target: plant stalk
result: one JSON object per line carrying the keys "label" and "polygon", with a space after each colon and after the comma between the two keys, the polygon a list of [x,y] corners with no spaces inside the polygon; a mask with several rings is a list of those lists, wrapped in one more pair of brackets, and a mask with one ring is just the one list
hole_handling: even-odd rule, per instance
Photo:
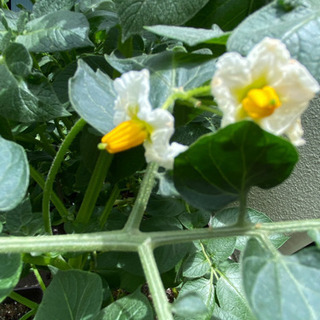
{"label": "plant stalk", "polygon": [[51,226],[50,211],[50,200],[54,181],[66,153],[70,145],[77,135],[82,129],[86,123],[83,119],[79,119],[72,128],[61,145],[55,157],[48,173],[47,179],[43,191],[43,196],[42,207],[44,224],[45,230],[48,234],[52,234]]}
{"label": "plant stalk", "polygon": [[147,238],[145,242],[144,242],[138,247],[138,251],[142,265],[148,284],[152,297],[153,302],[156,312],[157,316],[159,320],[173,320],[172,314],[170,310],[170,306],[168,302],[160,275],[154,256],[152,246],[151,239]]}

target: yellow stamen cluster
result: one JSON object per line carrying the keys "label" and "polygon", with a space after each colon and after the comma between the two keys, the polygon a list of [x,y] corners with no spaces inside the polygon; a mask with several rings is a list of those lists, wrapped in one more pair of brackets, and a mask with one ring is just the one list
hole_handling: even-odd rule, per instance
{"label": "yellow stamen cluster", "polygon": [[147,130],[146,125],[141,121],[133,120],[129,120],[121,123],[116,127],[108,133],[101,139],[101,143],[98,146],[99,149],[106,149],[110,153],[116,153],[127,150],[131,148],[135,147],[143,143],[147,138],[149,134]]}
{"label": "yellow stamen cluster", "polygon": [[252,118],[256,120],[269,116],[273,113],[275,109],[280,107],[281,103],[279,98],[276,92],[271,86],[266,86],[261,89],[251,89],[248,93],[246,97],[242,101],[242,105],[245,112]]}

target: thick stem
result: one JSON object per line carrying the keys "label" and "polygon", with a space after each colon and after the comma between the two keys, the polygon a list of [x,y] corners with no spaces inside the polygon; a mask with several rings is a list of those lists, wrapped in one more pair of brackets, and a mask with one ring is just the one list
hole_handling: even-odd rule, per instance
{"label": "thick stem", "polygon": [[124,231],[123,230],[82,234],[57,235],[53,236],[23,237],[0,237],[0,253],[25,253],[32,252],[36,253],[51,252],[66,252],[101,251],[137,251],[139,246],[148,238],[152,239],[153,246],[156,247],[169,244],[188,242],[196,240],[224,237],[243,236],[247,236],[260,237],[261,233],[270,234],[282,232],[301,232],[311,230],[320,230],[320,219],[304,220],[279,222],[250,225],[249,224],[244,227],[234,226],[227,227],[186,230],[165,231],[155,232],[141,232],[137,231],[132,234],[132,230]]}
{"label": "thick stem", "polygon": [[92,175],[88,186],[82,203],[76,218],[76,221],[83,224],[87,224],[89,221],[92,214],[98,197],[109,168],[112,161],[113,156],[107,152],[103,151],[99,155],[94,171]]}
{"label": "thick stem", "polygon": [[124,231],[138,230],[142,219],[151,193],[153,188],[155,175],[159,166],[155,163],[149,163],[138,194],[137,198],[134,204],[133,208],[126,224],[124,228]]}
{"label": "thick stem", "polygon": [[241,227],[241,226],[245,226],[247,224],[246,220],[247,212],[247,192],[241,192],[240,197],[239,218],[238,216],[238,218],[237,225]]}
{"label": "thick stem", "polygon": [[81,130],[86,123],[83,119],[79,119],[70,131],[61,145],[56,155],[50,168],[44,188],[42,206],[44,224],[45,230],[48,234],[52,234],[51,226],[50,211],[50,201],[52,190],[53,184],[57,173],[63,160],[66,153],[70,145],[76,136]]}
{"label": "thick stem", "polygon": [[159,320],[173,320],[173,318],[167,298],[165,292],[157,265],[154,256],[150,237],[138,247],[138,251],[142,265],[148,284],[152,297],[153,302],[156,312],[157,316]]}

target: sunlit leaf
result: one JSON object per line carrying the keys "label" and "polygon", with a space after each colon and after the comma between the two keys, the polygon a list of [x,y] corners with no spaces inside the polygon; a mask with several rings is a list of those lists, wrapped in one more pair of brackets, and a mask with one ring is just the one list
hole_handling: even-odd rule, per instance
{"label": "sunlit leaf", "polygon": [[165,0],[159,1],[147,0],[143,1],[139,0],[114,0],[120,20],[121,25],[123,29],[123,34],[125,39],[131,35],[142,31],[144,26],[160,24],[175,25],[182,24],[196,14],[209,0]]}
{"label": "sunlit leaf", "polygon": [[12,209],[18,205],[22,200],[25,195],[29,182],[29,168],[27,159],[26,154],[23,148],[19,145],[13,142],[4,139],[0,137],[0,211],[7,211]]}
{"label": "sunlit leaf", "polygon": [[274,254],[268,250],[260,246],[257,240],[251,238],[248,243],[243,255],[243,260],[242,273],[245,292],[251,307],[257,319],[265,320],[266,319],[285,320],[312,319],[317,320],[320,312],[320,307],[319,303],[320,295],[320,251],[316,248],[308,248],[303,250],[292,256],[283,256],[279,254]]}

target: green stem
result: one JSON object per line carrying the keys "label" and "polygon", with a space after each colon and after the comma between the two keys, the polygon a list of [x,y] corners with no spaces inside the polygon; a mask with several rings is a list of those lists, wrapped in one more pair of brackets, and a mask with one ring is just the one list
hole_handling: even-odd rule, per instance
{"label": "green stem", "polygon": [[37,280],[43,292],[46,290],[46,287],[40,274],[37,268],[33,265],[32,264],[32,269]]}
{"label": "green stem", "polygon": [[66,153],[70,145],[76,136],[81,130],[86,123],[83,119],[79,119],[72,128],[61,145],[56,155],[50,168],[44,188],[43,193],[43,199],[42,203],[43,217],[45,230],[48,234],[52,234],[51,226],[50,213],[50,201],[54,180]]}
{"label": "green stem", "polygon": [[137,251],[138,246],[148,238],[151,238],[154,247],[170,244],[188,242],[196,240],[224,237],[247,236],[260,237],[262,231],[267,234],[286,232],[300,232],[320,229],[320,219],[303,220],[280,222],[246,225],[245,227],[233,226],[227,227],[185,230],[164,231],[154,232],[141,232],[137,231],[133,233],[129,228],[129,232],[124,232],[123,230],[82,234],[54,235],[56,236],[20,237],[0,237],[0,253],[25,253],[32,252],[36,253],[51,252],[61,252],[110,251]]}
{"label": "green stem", "polygon": [[95,207],[96,201],[98,197],[105,179],[113,157],[112,155],[104,151],[102,151],[99,155],[98,159],[96,163],[95,168],[92,175],[84,197],[83,201],[79,210],[76,218],[76,222],[83,224],[87,224],[89,221]]}
{"label": "green stem", "polygon": [[35,309],[38,308],[38,304],[28,299],[17,293],[13,291],[13,292],[10,293],[9,297],[14,300],[26,306],[31,309]]}
{"label": "green stem", "polygon": [[159,320],[173,320],[172,314],[170,310],[170,306],[168,302],[160,275],[154,256],[152,246],[151,239],[147,239],[138,247],[138,251],[142,265],[148,284],[152,296],[152,300],[156,311],[157,316]]}
{"label": "green stem", "polygon": [[124,228],[125,232],[126,231],[138,230],[142,219],[151,193],[154,185],[154,181],[156,173],[158,169],[158,165],[155,163],[149,163],[147,168],[136,200],[134,204],[133,208]]}
{"label": "green stem", "polygon": [[37,310],[36,309],[32,309],[34,310],[31,310],[20,318],[20,320],[26,320],[30,318],[31,316],[35,315],[35,314]]}
{"label": "green stem", "polygon": [[[61,200],[59,198],[55,193],[56,192],[52,191],[51,198],[52,202],[55,206],[60,215],[64,220],[67,219],[68,215],[68,211],[65,207]],[[30,171],[30,175],[41,188],[44,189],[45,183],[45,181],[39,172],[36,170],[30,165],[29,164]]]}
{"label": "green stem", "polygon": [[195,102],[193,98],[193,97],[197,96],[201,96],[210,95],[211,93],[211,88],[209,84],[208,86],[204,86],[196,88],[186,91],[179,89],[175,89],[174,91],[167,99],[164,103],[161,108],[163,109],[167,109],[173,104],[175,100],[186,100]]}
{"label": "green stem", "polygon": [[237,223],[237,225],[241,227],[241,226],[245,226],[247,223],[246,219],[247,213],[247,192],[241,192],[240,197],[239,215]]}
{"label": "green stem", "polygon": [[116,184],[113,188],[109,198],[108,199],[103,211],[99,219],[100,228],[102,229],[104,227],[111,212],[114,204],[116,200],[120,193],[120,191],[118,185]]}

